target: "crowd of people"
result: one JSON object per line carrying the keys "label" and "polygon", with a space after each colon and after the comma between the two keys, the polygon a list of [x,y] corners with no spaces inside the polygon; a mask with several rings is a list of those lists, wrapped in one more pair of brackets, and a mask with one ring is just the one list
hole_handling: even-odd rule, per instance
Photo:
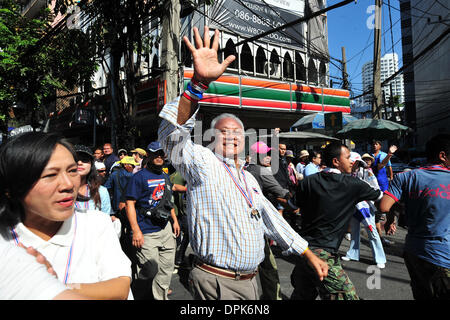
{"label": "crowd of people", "polygon": [[[318,150],[302,150],[298,156],[283,143],[270,147],[261,140],[251,145],[246,161],[242,160],[245,146],[244,123],[233,114],[223,113],[212,120],[211,127],[215,132],[212,148],[196,144],[191,139],[200,100],[211,82],[217,79],[236,58],[232,55],[219,63],[217,56],[219,34],[217,29],[212,44],[207,26],[204,37],[194,28],[195,47],[185,36],[184,41],[193,56],[194,76],[182,95],[161,109],[157,141],[150,142],[147,147],[115,151],[109,142],[94,150],[82,145],[73,145],[57,135],[37,132],[21,134],[0,146],[0,269],[1,297],[5,299],[169,299],[171,278],[175,270],[188,259],[190,291],[195,300],[282,299],[277,267],[271,247],[275,245],[286,255],[295,256],[295,266],[291,275],[292,299],[358,300],[358,293],[342,266],[341,260],[359,260],[361,224],[366,228],[375,263],[380,269],[385,268],[386,258],[383,249],[381,223],[396,202],[404,202],[407,230],[404,260],[410,275],[413,294],[415,299],[449,299],[450,263],[449,236],[450,136],[443,134],[434,137],[425,145],[429,166],[395,175],[388,170],[390,157],[397,151],[396,145],[389,147],[388,153],[382,153],[380,141],[373,141],[373,153],[359,155],[340,142],[333,142]],[[351,234],[350,248],[342,258],[338,251],[347,232]],[[396,218],[384,227],[387,234],[396,232]],[[278,148],[278,157],[273,159],[268,155],[271,148]],[[190,246],[194,260],[184,257]],[[263,295],[259,297],[258,273]]]}

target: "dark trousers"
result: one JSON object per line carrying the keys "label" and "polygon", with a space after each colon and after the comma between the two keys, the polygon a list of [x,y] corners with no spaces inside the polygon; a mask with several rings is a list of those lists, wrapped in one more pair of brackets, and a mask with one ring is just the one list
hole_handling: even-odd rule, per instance
{"label": "dark trousers", "polygon": [[411,286],[414,298],[417,300],[450,300],[450,269],[438,266],[424,260],[408,252],[404,252],[404,260],[411,279]]}
{"label": "dark trousers", "polygon": [[178,247],[175,258],[175,265],[180,266],[183,262],[185,258],[185,254],[188,246],[189,244],[189,232],[188,227],[187,216],[183,214],[177,218],[180,225],[180,228],[182,232],[182,236],[178,237],[177,238],[177,247]]}

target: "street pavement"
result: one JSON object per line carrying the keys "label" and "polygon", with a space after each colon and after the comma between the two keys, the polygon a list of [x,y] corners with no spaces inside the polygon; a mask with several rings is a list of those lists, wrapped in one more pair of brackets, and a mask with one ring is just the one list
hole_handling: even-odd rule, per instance
{"label": "street pavement", "polygon": [[[360,261],[342,261],[343,266],[356,288],[358,295],[365,300],[413,300],[411,289],[409,283],[410,279],[406,267],[403,262],[402,253],[405,236],[408,231],[399,226],[395,235],[391,236],[386,236],[387,239],[394,241],[394,244],[384,248],[386,253],[387,261],[385,269],[375,268],[365,229],[361,231],[361,242]],[[293,288],[290,282],[290,276],[294,266],[294,261],[293,257],[285,256],[281,255],[281,250],[277,247],[272,247],[277,263],[281,287],[281,291],[283,300],[288,300],[291,295]],[[187,278],[190,270],[186,268],[181,268],[178,273],[173,275],[171,285],[173,292],[169,297],[172,300],[192,300],[192,297],[187,288]],[[351,241],[344,239],[339,250],[342,255],[345,255]],[[189,246],[186,256],[193,253]]]}

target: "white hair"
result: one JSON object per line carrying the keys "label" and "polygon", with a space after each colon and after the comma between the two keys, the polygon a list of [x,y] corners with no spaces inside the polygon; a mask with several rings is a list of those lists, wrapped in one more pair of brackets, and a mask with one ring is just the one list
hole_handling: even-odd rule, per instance
{"label": "white hair", "polygon": [[235,115],[230,113],[224,113],[215,117],[211,122],[210,128],[214,130],[218,122],[223,119],[226,119],[230,118],[236,121],[242,128],[244,131],[244,125],[242,121]]}

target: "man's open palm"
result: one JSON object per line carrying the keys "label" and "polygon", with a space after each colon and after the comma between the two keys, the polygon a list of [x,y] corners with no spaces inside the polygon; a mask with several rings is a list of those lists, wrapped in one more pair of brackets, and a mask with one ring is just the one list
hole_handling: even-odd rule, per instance
{"label": "man's open palm", "polygon": [[198,29],[194,26],[194,34],[195,48],[186,36],[182,38],[193,56],[194,68],[194,78],[199,81],[207,85],[221,76],[229,65],[237,58],[233,55],[228,56],[222,63],[219,63],[217,54],[219,42],[219,31],[215,29],[215,33],[212,46],[210,44],[209,28],[205,25],[204,39],[201,38]]}

